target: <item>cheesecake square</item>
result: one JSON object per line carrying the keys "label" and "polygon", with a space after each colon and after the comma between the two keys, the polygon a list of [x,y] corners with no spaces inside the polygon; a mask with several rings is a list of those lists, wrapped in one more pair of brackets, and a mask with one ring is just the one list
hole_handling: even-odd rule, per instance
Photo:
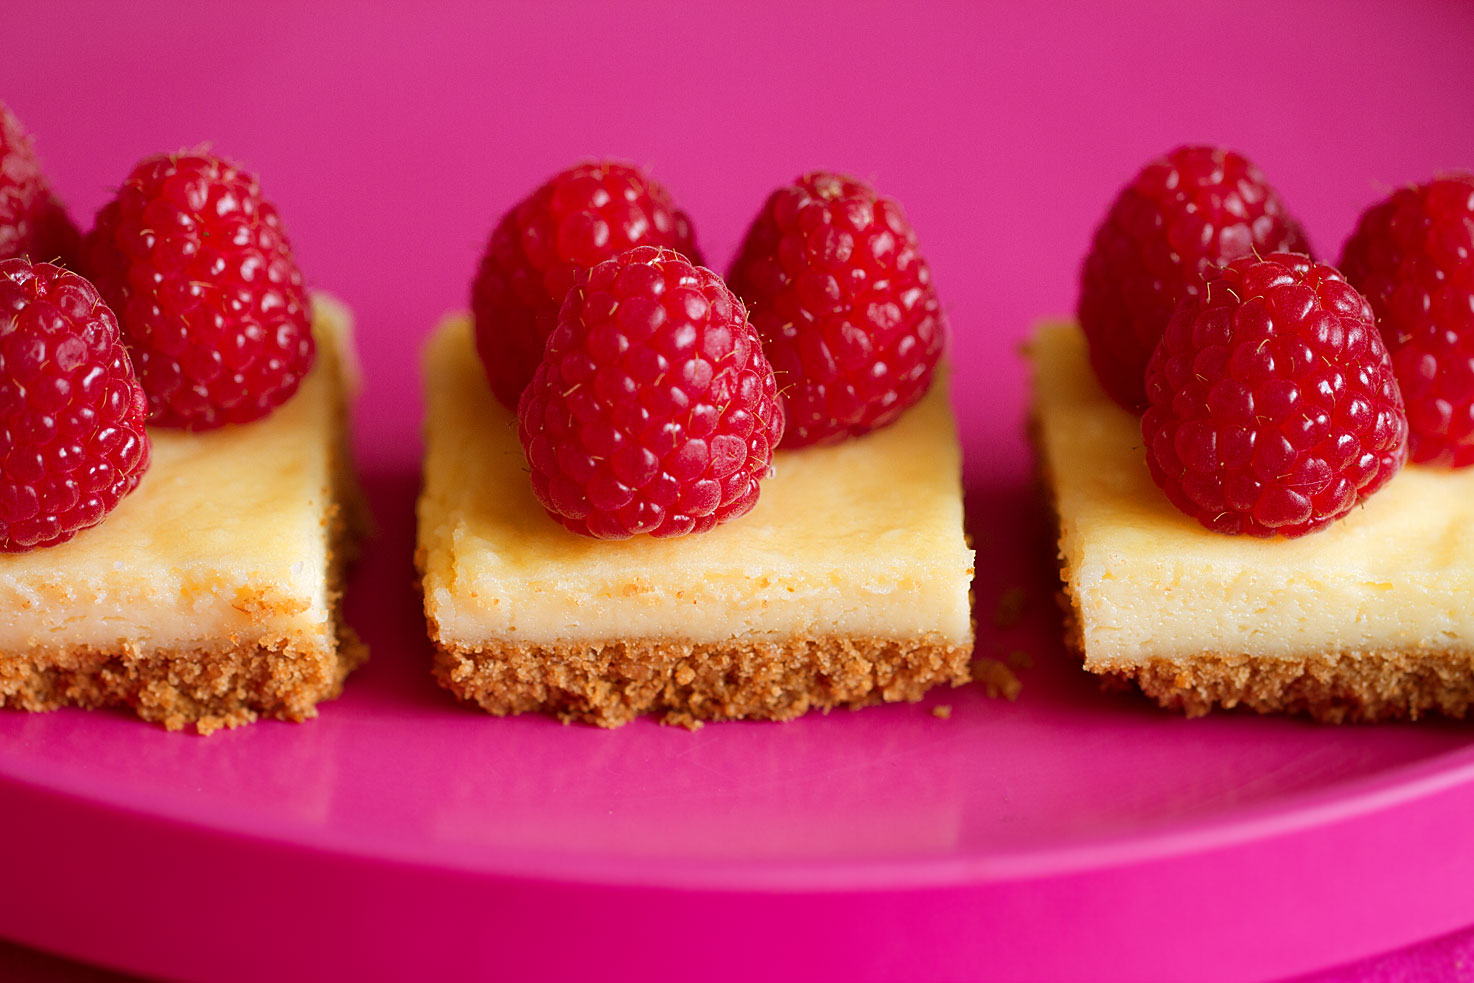
{"label": "cheesecake square", "polygon": [[973,639],[969,594],[974,556],[964,539],[959,446],[943,380],[893,426],[837,445],[778,452],[754,511],[707,533],[670,539],[595,540],[572,533],[547,516],[532,492],[514,415],[493,398],[477,358],[468,317],[452,315],[438,327],[426,346],[427,413],[424,485],[418,505],[418,562],[437,681],[459,697],[497,715],[533,711],[613,727],[646,713],[689,726],[703,720],[793,718],[812,709],[918,699],[933,685],[967,683]]}
{"label": "cheesecake square", "polygon": [[1303,714],[1328,722],[1417,718],[1434,712],[1463,718],[1474,697],[1474,471],[1409,466],[1351,513],[1323,531],[1296,539],[1236,537],[1211,532],[1174,508],[1148,475],[1138,418],[1117,406],[1100,388],[1088,363],[1084,336],[1074,324],[1048,324],[1038,330],[1027,348],[1033,371],[1033,428],[1042,472],[1057,513],[1067,641],[1080,655],[1087,670],[1133,682],[1163,706],[1198,716],[1217,706]]}
{"label": "cheesecake square", "polygon": [[340,616],[344,569],[364,517],[348,451],[347,402],[356,382],[349,311],[328,297],[316,296],[312,307],[318,362],[291,399],[262,420],[200,433],[151,428],[152,462],[139,485],[102,523],[59,546],[0,556],[0,706],[40,711],[66,706],[123,706],[172,730],[192,725],[202,734],[266,716],[299,721],[315,716],[317,702],[339,695],[344,678],[367,654]]}

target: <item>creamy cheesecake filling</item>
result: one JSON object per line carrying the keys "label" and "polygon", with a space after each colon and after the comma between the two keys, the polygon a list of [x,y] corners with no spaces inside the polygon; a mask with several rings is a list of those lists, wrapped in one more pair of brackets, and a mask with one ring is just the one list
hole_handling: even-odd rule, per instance
{"label": "creamy cheesecake filling", "polygon": [[1409,466],[1369,500],[1326,530],[1293,540],[1225,536],[1210,532],[1174,508],[1152,481],[1145,462],[1138,418],[1116,406],[1101,390],[1088,364],[1083,336],[1072,324],[1041,328],[1029,347],[1035,370],[1035,419],[1044,467],[1050,478],[1061,526],[1061,557],[1083,639],[1086,667],[1096,671],[1133,666],[1152,659],[1187,659],[1204,653],[1292,658],[1338,654],[1470,650],[1474,643],[1474,469],[1456,471]]}
{"label": "creamy cheesecake filling", "polygon": [[199,433],[152,429],[153,461],[139,486],[98,526],[57,547],[0,557],[0,653],[91,648],[99,651],[219,649],[223,644],[248,646],[278,638],[317,639],[330,650],[336,637],[327,577],[329,528],[334,499],[333,455],[340,414],[341,340],[349,329],[347,310],[318,296],[314,300],[314,327],[319,343],[318,362],[292,399],[261,421]]}
{"label": "creamy cheesecake filling", "polygon": [[964,544],[959,451],[944,380],[892,427],[839,445],[778,453],[757,505],[749,515],[700,536],[601,542],[568,532],[547,516],[532,494],[513,415],[492,398],[474,351],[468,319],[454,316],[441,325],[427,349],[428,413],[425,488],[419,507],[421,561],[428,614],[441,644],[473,647],[493,640],[527,644],[557,644],[639,639],[707,644],[721,641],[843,637],[935,640],[942,644],[971,644],[969,597],[973,554]]}

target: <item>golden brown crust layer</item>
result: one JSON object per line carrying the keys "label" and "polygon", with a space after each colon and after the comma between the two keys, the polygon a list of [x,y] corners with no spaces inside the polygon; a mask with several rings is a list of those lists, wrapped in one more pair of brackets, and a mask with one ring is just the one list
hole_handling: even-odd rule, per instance
{"label": "golden brown crust layer", "polygon": [[705,720],[753,719],[788,720],[815,708],[858,707],[884,701],[918,701],[929,688],[946,683],[956,686],[968,683],[971,648],[928,639],[905,642],[882,639],[824,638],[766,642],[703,644],[639,641],[592,645],[535,645],[499,643],[473,648],[438,645],[433,670],[438,681],[458,696],[498,715],[536,711],[608,727],[619,726],[642,714],[659,714],[663,722],[695,727]]}
{"label": "golden brown crust layer", "polygon": [[1449,650],[1445,651],[1334,653],[1295,659],[1204,653],[1183,660],[1155,659],[1133,666],[1098,670],[1135,683],[1163,707],[1199,717],[1215,707],[1246,707],[1258,712],[1305,714],[1322,723],[1370,722],[1403,719],[1414,720],[1434,713],[1463,719],[1474,702],[1474,652]]}
{"label": "golden brown crust layer", "polygon": [[259,715],[297,721],[316,716],[316,702],[338,696],[345,676],[364,659],[367,650],[341,621],[337,641],[333,648],[264,644],[223,648],[213,651],[110,652],[84,649],[61,652],[43,660],[27,655],[0,655],[0,705],[37,712],[72,705],[84,707],[127,706],[143,718],[177,731],[192,722],[200,734],[255,721]]}

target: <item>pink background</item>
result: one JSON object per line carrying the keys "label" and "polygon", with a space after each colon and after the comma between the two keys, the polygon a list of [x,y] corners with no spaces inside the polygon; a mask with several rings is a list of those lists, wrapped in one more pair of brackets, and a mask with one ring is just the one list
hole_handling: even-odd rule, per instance
{"label": "pink background", "polygon": [[[266,725],[200,742],[160,734],[120,717],[74,713],[0,720],[0,791],[86,840],[109,815],[68,805],[96,800],[137,817],[170,816],[246,864],[239,838],[285,838],[331,859],[337,836],[355,852],[472,878],[476,870],[686,884],[778,877],[763,862],[789,861],[784,890],[837,881],[971,879],[996,868],[1021,881],[1060,873],[1101,836],[1132,837],[1141,851],[1232,816],[1276,823],[1287,801],[1342,816],[1368,808],[1388,774],[1418,780],[1430,803],[1380,830],[1390,844],[1460,828],[1437,809],[1467,808],[1471,743],[1460,726],[1330,732],[1289,722],[1229,718],[1186,724],[1121,698],[1103,698],[1060,661],[1046,604],[1015,637],[990,628],[987,608],[1008,583],[1049,584],[1021,432],[1025,379],[1015,349],[1034,319],[1071,310],[1088,236],[1116,190],[1148,158],[1181,142],[1218,142],[1248,153],[1276,184],[1322,254],[1333,259],[1360,209],[1395,185],[1474,163],[1474,5],[1446,3],[1079,4],[751,4],[708,11],[688,4],[393,3],[328,5],[46,2],[6,9],[0,95],[31,129],[53,184],[83,225],[138,157],[204,142],[256,169],[282,211],[307,277],[357,309],[367,381],[356,442],[383,531],[350,596],[376,659],[314,725]],[[498,215],[557,168],[596,154],[642,162],[690,212],[706,256],[721,270],[768,189],[808,168],[834,167],[868,178],[904,204],[919,233],[953,324],[971,523],[980,540],[980,655],[1028,644],[1042,660],[1016,705],[959,692],[946,737],[923,709],[891,708],[773,728],[710,728],[694,737],[640,726],[614,736],[533,721],[491,722],[454,708],[424,677],[427,654],[409,586],[409,518],[419,446],[418,347],[437,316],[463,305],[480,246]],[[1437,895],[1355,928],[1316,925],[1320,944],[1244,956],[1218,970],[1295,972],[1397,946],[1474,921],[1474,902]],[[0,934],[140,971],[160,950],[99,928],[84,937],[0,904]],[[940,930],[868,964],[958,976],[966,966]],[[1071,923],[1070,894],[1022,890],[997,902],[1050,925]],[[1366,978],[1474,951],[1457,939],[1355,970]],[[343,861],[360,890],[429,890]],[[616,801],[647,839],[622,839],[592,821]],[[1446,871],[1474,870],[1474,846],[1456,833]],[[691,840],[656,826],[672,807],[692,820]],[[433,919],[400,921],[408,945],[427,945]],[[1000,964],[1024,976],[1033,963],[1000,941]],[[385,792],[385,781],[438,800],[432,809]],[[1170,887],[1130,900],[1154,916]],[[781,814],[792,822],[770,841],[759,817]],[[1387,872],[1367,892],[1413,887]],[[490,786],[456,782],[483,769]],[[1285,918],[1304,917],[1286,893]],[[1370,839],[1335,842],[1372,852]]]}

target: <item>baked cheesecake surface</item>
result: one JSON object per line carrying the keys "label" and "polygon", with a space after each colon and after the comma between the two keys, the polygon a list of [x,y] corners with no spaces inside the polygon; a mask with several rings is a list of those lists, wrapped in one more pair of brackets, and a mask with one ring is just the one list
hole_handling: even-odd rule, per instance
{"label": "baked cheesecake surface", "polygon": [[36,710],[67,703],[133,705],[144,715],[176,726],[194,720],[202,730],[250,719],[259,711],[294,718],[311,715],[314,702],[334,693],[360,655],[357,645],[341,646],[337,598],[351,511],[357,507],[346,450],[345,400],[352,376],[348,311],[334,301],[316,297],[314,321],[319,344],[319,361],[296,395],[268,417],[252,423],[198,433],[152,428],[153,461],[139,486],[101,524],[58,547],[0,556],[0,702]]}
{"label": "baked cheesecake surface", "polygon": [[1028,350],[1034,367],[1034,420],[1042,465],[1059,516],[1062,575],[1086,669],[1134,678],[1162,702],[1200,713],[1213,705],[1243,703],[1262,710],[1302,710],[1327,719],[1415,716],[1431,708],[1461,715],[1474,695],[1474,484],[1474,472],[1408,467],[1361,506],[1326,530],[1296,539],[1259,539],[1213,533],[1174,508],[1152,481],[1144,459],[1139,418],[1121,409],[1102,391],[1089,366],[1083,336],[1073,324],[1055,324],[1039,329]]}
{"label": "baked cheesecake surface", "polygon": [[[427,350],[428,421],[424,492],[419,505],[420,550],[426,610],[435,642],[461,659],[442,660],[442,677],[459,670],[468,686],[475,652],[487,673],[499,662],[509,677],[561,663],[585,665],[594,691],[549,708],[610,724],[647,709],[672,709],[690,698],[675,692],[606,705],[604,684],[617,691],[622,684],[593,663],[621,659],[650,686],[696,674],[740,651],[816,667],[817,650],[852,648],[851,669],[866,676],[867,691],[822,693],[797,670],[775,685],[774,704],[710,705],[696,716],[793,715],[806,707],[878,699],[888,671],[873,664],[893,651],[899,673],[902,649],[927,665],[917,671],[917,684],[965,680],[972,635],[969,598],[973,555],[963,538],[959,448],[943,384],[893,426],[844,444],[778,453],[755,510],[708,533],[662,540],[644,536],[614,543],[569,533],[546,515],[531,491],[514,417],[492,398],[463,316],[441,324]],[[497,711],[542,708],[540,699],[462,693]],[[802,685],[810,694],[803,699],[784,688]],[[896,697],[913,698],[909,684]]]}

